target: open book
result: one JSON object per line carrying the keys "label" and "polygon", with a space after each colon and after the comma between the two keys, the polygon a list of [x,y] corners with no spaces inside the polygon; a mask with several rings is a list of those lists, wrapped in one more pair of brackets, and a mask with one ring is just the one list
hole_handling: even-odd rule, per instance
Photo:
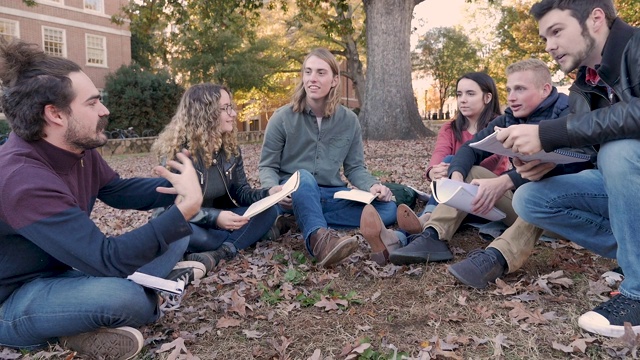
{"label": "open book", "polygon": [[510,149],[504,147],[502,143],[498,141],[496,137],[499,130],[497,130],[492,134],[477,142],[471,143],[469,145],[474,148],[497,154],[519,159],[526,162],[536,160],[543,162],[559,164],[564,164],[587,161],[590,160],[590,155],[569,150],[559,149],[549,153],[543,151],[530,155],[523,155],[515,153]]}
{"label": "open book", "polygon": [[300,181],[300,175],[297,170],[282,186],[282,190],[281,191],[266,197],[250,205],[243,215],[245,217],[251,217],[256,215],[279,202],[298,188]]}
{"label": "open book", "polygon": [[174,281],[138,272],[133,273],[126,278],[138,284],[155,290],[167,292],[173,294],[181,295],[184,291],[185,284],[183,280]]}
{"label": "open book", "polygon": [[355,189],[338,191],[334,194],[333,199],[342,199],[361,202],[366,204],[370,204],[377,196],[370,192],[357,189],[353,188]]}
{"label": "open book", "polygon": [[468,213],[470,213],[493,221],[500,220],[506,217],[506,214],[500,210],[494,207],[489,213],[485,214],[471,213],[471,203],[478,191],[478,186],[446,178],[441,178],[431,183],[432,196],[441,204],[445,204]]}

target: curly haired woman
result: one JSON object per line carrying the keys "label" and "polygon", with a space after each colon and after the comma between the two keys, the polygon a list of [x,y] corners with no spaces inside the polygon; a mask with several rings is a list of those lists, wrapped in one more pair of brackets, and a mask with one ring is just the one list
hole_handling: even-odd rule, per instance
{"label": "curly haired woman", "polygon": [[281,191],[281,186],[275,186],[269,189],[252,189],[246,178],[241,152],[237,143],[236,112],[229,90],[223,86],[210,83],[202,83],[191,87],[183,94],[176,113],[151,148],[162,160],[173,159],[182,148],[188,149],[199,177],[203,193],[203,203],[200,211],[190,222],[193,232],[190,238],[186,259],[203,263],[209,272],[222,259],[228,260],[235,256],[237,250],[248,247],[260,240],[273,227],[277,214],[277,209],[272,207],[250,218],[242,216],[249,205],[269,195]]}

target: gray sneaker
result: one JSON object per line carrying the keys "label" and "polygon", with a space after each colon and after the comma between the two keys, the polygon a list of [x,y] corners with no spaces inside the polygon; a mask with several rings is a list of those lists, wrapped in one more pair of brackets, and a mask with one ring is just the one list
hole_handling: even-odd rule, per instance
{"label": "gray sneaker", "polygon": [[130,359],[139,353],[143,346],[144,340],[142,334],[136,329],[127,326],[115,328],[102,328],[92,332],[83,333],[72,336],[60,338],[60,343],[88,358],[96,359],[117,360]]}
{"label": "gray sneaker", "polygon": [[493,283],[498,278],[504,274],[505,270],[498,260],[495,255],[488,251],[477,249],[470,252],[467,258],[448,267],[448,271],[461,282],[469,286],[479,289],[483,289],[487,287],[489,283]]}

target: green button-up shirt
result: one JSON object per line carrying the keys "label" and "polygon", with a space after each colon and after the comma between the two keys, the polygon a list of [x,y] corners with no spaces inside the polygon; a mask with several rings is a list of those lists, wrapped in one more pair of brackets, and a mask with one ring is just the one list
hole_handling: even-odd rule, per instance
{"label": "green button-up shirt", "polygon": [[365,167],[361,129],[357,116],[350,110],[343,106],[339,106],[333,116],[322,118],[321,128],[318,127],[316,116],[308,109],[301,113],[293,113],[291,104],[278,109],[269,120],[266,130],[259,166],[259,174],[262,187],[267,188],[277,185],[299,169],[304,169],[313,174],[319,186],[346,186],[340,173],[342,167],[345,176],[351,184],[362,190],[369,191],[370,187],[379,182]]}

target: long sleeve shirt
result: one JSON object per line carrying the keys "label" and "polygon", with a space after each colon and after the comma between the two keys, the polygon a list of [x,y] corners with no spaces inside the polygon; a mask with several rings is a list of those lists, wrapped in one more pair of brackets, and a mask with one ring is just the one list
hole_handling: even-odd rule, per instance
{"label": "long sleeve shirt", "polygon": [[[462,137],[461,142],[457,140],[451,126],[451,122],[447,122],[440,128],[428,168],[427,167],[426,173],[427,179],[429,170],[434,166],[440,164],[447,155],[455,155],[458,150],[468,141],[472,139],[474,135],[466,130],[462,131]],[[507,170],[509,166],[509,161],[508,157],[493,154],[481,162],[479,165],[491,171],[497,175],[501,174]]]}
{"label": "long sleeve shirt", "polygon": [[161,178],[144,178],[122,179],[108,165],[95,149],[78,154],[63,150],[43,140],[27,142],[12,133],[8,141],[0,147],[0,243],[0,303],[22,284],[38,277],[50,277],[73,268],[93,276],[126,277],[165,251],[169,244],[192,233],[187,222],[177,208],[173,207],[160,217],[134,230],[119,236],[110,237],[103,234],[89,217],[96,199],[116,208],[145,210],[168,205],[174,202],[174,196],[160,194],[155,189],[159,186],[171,186],[166,180]]}
{"label": "long sleeve shirt", "polygon": [[361,128],[357,116],[344,106],[339,106],[332,116],[323,118],[320,128],[314,114],[308,109],[300,113],[294,113],[290,104],[277,110],[270,119],[267,126],[259,166],[259,174],[262,187],[269,188],[278,184],[299,169],[304,169],[313,174],[319,186],[346,186],[340,175],[341,167],[349,182],[359,189],[368,191],[378,180],[370,174],[365,165]]}

